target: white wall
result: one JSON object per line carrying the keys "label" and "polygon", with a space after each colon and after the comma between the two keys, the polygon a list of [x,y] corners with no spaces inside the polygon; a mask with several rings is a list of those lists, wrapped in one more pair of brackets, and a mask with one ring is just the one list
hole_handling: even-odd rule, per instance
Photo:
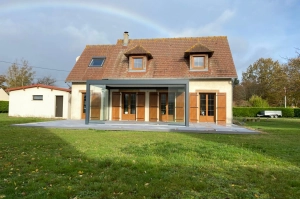
{"label": "white wall", "polygon": [[86,84],[84,83],[73,83],[72,85],[71,100],[72,98],[71,107],[71,119],[77,119],[77,120],[81,119],[82,101],[82,94],[83,90],[85,93],[86,89]]}
{"label": "white wall", "polygon": [[0,89],[0,101],[9,101],[9,97],[7,93],[1,88]]}
{"label": "white wall", "polygon": [[189,92],[210,91],[214,91],[222,93],[226,93],[226,124],[230,125],[232,122],[233,117],[232,116],[232,102],[233,98],[232,97],[233,91],[231,79],[226,79],[228,80],[197,80],[190,80],[189,87]]}
{"label": "white wall", "polygon": [[[36,87],[32,88],[28,88],[24,90],[17,90],[9,92],[9,116],[28,117],[38,117],[51,118],[55,118],[56,100],[56,96],[63,96],[63,118],[68,119],[70,116],[69,111],[71,102],[70,93],[65,91],[53,90],[45,88],[39,87],[39,88]],[[43,95],[43,100],[33,100],[33,95]]]}

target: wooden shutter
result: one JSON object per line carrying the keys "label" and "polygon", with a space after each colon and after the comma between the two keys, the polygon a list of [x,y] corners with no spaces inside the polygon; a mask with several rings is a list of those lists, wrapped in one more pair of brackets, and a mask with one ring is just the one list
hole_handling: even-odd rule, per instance
{"label": "wooden shutter", "polygon": [[188,112],[190,112],[189,116],[190,118],[190,122],[197,122],[197,109],[198,111],[197,102],[197,93],[189,93],[189,99],[190,103],[189,101],[190,111]]}
{"label": "wooden shutter", "polygon": [[137,121],[145,121],[145,93],[143,92],[139,92],[137,95]]}
{"label": "wooden shutter", "polygon": [[175,117],[176,122],[184,122],[184,96],[185,98],[184,92],[181,92],[176,94],[176,103],[175,107],[176,115],[176,119]]}
{"label": "wooden shutter", "polygon": [[157,122],[158,120],[157,115],[158,105],[157,101],[158,97],[158,93],[156,92],[150,92],[149,105],[149,121]]}
{"label": "wooden shutter", "polygon": [[112,120],[120,120],[120,113],[121,105],[120,101],[121,93],[119,92],[113,92],[112,95]]}
{"label": "wooden shutter", "polygon": [[101,93],[99,92],[93,92],[91,98],[91,120],[99,120],[100,118],[100,111],[101,97]]}
{"label": "wooden shutter", "polygon": [[217,124],[224,125],[226,125],[226,93],[218,93],[217,96]]}

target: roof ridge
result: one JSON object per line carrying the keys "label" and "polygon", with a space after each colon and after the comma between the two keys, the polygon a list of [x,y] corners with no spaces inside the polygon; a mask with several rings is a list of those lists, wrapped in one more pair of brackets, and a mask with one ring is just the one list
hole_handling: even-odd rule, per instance
{"label": "roof ridge", "polygon": [[63,88],[55,86],[48,85],[42,84],[34,84],[30,85],[22,86],[11,88],[6,89],[6,91],[10,92],[11,91],[20,90],[30,88],[39,87],[46,88],[50,89],[59,90],[70,92],[71,92],[71,90],[66,88]]}
{"label": "roof ridge", "polygon": [[86,45],[86,48],[93,47],[112,47],[117,45],[114,44],[107,44],[101,45],[103,44],[99,44],[95,45]]}
{"label": "roof ridge", "polygon": [[[130,39],[128,40],[141,41],[146,41],[161,40],[183,40],[192,39],[190,40],[199,39],[207,39],[222,38],[227,38],[227,36],[207,36],[203,37],[181,37],[165,38],[154,38],[138,39]],[[117,42],[118,43],[123,41],[123,39],[118,39]]]}

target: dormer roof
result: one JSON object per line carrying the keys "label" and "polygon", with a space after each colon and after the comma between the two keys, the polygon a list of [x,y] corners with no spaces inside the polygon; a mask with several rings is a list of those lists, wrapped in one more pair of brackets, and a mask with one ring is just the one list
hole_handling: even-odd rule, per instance
{"label": "dormer roof", "polygon": [[140,45],[136,45],[136,46],[130,49],[123,54],[127,57],[127,58],[132,55],[144,55],[148,57],[148,59],[152,59],[153,58],[151,53],[144,48],[144,47]]}
{"label": "dormer roof", "polygon": [[196,44],[192,46],[184,52],[184,57],[186,57],[186,58],[190,56],[190,54],[205,53],[209,55],[210,58],[213,54],[215,52],[209,49],[209,48],[205,46],[200,43],[196,43]]}

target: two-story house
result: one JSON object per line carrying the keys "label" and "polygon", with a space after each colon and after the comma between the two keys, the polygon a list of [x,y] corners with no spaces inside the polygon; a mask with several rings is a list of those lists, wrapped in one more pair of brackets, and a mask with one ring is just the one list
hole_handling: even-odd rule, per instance
{"label": "two-story house", "polygon": [[116,45],[87,45],[65,81],[72,83],[71,119],[85,119],[86,123],[93,121],[141,121],[184,125],[188,126],[190,122],[211,122],[224,125],[232,123],[232,95],[233,89],[232,80],[237,77],[236,71],[227,38],[226,36],[208,37],[142,39],[129,39],[128,32],[124,32],[124,38],[117,41]]}

